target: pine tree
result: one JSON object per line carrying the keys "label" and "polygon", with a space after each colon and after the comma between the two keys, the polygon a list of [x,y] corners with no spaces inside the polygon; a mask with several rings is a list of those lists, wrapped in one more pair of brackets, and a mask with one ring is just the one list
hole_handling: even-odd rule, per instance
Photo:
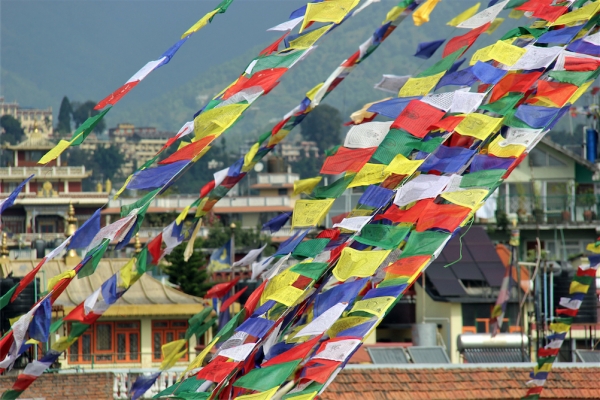
{"label": "pine tree", "polygon": [[61,102],[58,117],[58,122],[56,127],[56,131],[61,135],[63,135],[71,133],[71,116],[73,112],[71,104],[67,96],[64,96]]}
{"label": "pine tree", "polygon": [[[206,269],[207,263],[205,256],[199,251],[195,251],[186,263],[183,255],[187,243],[185,242],[175,248],[170,255],[165,256],[167,261],[171,264],[165,268],[165,272],[169,275],[169,281],[174,284],[178,285],[184,293],[191,295],[200,297],[204,295],[208,289],[212,287],[213,283],[209,282],[209,277]],[[197,245],[202,243],[202,240],[197,239]]]}

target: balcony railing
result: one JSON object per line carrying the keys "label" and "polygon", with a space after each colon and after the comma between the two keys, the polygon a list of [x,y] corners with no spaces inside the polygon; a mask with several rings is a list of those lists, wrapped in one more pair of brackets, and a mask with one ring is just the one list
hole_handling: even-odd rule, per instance
{"label": "balcony railing", "polygon": [[[260,197],[256,196],[246,197],[239,197],[225,197],[218,201],[215,207],[250,207],[284,206],[291,207],[291,200],[287,197],[280,196]],[[171,209],[180,209],[192,204],[197,198],[197,196],[178,196],[174,197],[157,198],[152,201],[150,207],[157,207]],[[119,208],[125,205],[132,204],[140,198],[120,198],[116,200],[110,200],[108,207],[113,208]]]}
{"label": "balcony railing", "polygon": [[0,177],[27,177],[33,174],[40,177],[48,177],[71,176],[75,177],[84,176],[86,172],[85,170],[85,166],[66,166],[62,167],[4,167],[0,168]]}
{"label": "balcony railing", "polygon": [[497,211],[496,216],[498,216],[498,211],[506,213],[508,217],[515,214],[520,224],[590,224],[598,220],[598,213],[599,195],[591,194],[563,195],[549,195],[545,196],[523,195],[499,195],[497,202]]}
{"label": "balcony railing", "polygon": [[299,179],[299,175],[294,173],[269,173],[267,174],[258,174],[257,179],[257,184],[290,184],[294,182]]}

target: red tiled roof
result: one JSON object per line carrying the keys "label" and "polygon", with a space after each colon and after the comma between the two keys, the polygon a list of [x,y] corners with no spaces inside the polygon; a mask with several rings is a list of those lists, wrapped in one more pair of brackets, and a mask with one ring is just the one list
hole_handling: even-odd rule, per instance
{"label": "red tiled roof", "polygon": [[[416,367],[390,368],[364,368],[347,366],[321,396],[322,400],[503,400],[517,400],[524,396],[527,390],[526,383],[529,379],[529,374],[532,368],[518,367],[471,367],[451,366],[444,368],[422,368]],[[600,373],[600,367],[587,368],[565,367],[555,367],[550,374],[540,399],[600,399],[600,387],[596,378]]]}

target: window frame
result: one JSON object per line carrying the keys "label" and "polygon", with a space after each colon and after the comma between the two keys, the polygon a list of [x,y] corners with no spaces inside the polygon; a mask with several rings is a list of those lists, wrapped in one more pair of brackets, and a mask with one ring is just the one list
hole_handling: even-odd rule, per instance
{"label": "window frame", "polygon": [[[83,333],[82,337],[73,344],[68,350],[67,359],[69,364],[114,364],[133,363],[137,364],[141,363],[141,320],[117,320],[115,321],[98,321],[94,323]],[[111,330],[110,337],[111,341],[109,350],[97,350],[98,341],[97,328],[102,325],[110,326]],[[125,335],[125,353],[118,352],[118,337],[119,333]],[[132,359],[131,335],[133,334],[137,335],[137,344],[136,359]],[[83,336],[89,336],[91,351],[88,355],[83,353]],[[136,324],[132,327],[118,327],[119,324]],[[97,357],[110,356],[110,359],[101,360]],[[119,359],[121,354],[125,354],[125,359]],[[71,328],[71,324],[69,324],[69,332]],[[89,357],[88,361],[84,357]],[[76,354],[73,350],[77,350]],[[75,355],[78,358],[74,359]]]}
{"label": "window frame", "polygon": [[[162,351],[155,349],[155,335],[159,333],[161,346],[175,340],[183,339],[187,330],[189,325],[187,320],[153,320],[151,326],[151,336],[152,340],[151,344],[152,362],[163,362]],[[187,346],[185,355],[180,358],[177,362],[189,361],[189,346]],[[167,335],[172,333],[172,340],[167,340]],[[166,326],[155,326],[158,324],[166,324]],[[176,326],[180,323],[185,324],[181,326]],[[160,353],[160,358],[155,356]]]}

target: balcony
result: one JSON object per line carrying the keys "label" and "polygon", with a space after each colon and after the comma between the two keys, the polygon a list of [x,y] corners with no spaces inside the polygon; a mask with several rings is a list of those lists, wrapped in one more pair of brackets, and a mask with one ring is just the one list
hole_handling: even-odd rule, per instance
{"label": "balcony", "polygon": [[516,217],[520,225],[524,225],[597,225],[598,217],[598,212],[599,196],[592,193],[587,194],[534,196],[536,195],[499,195],[497,202],[496,218],[499,212],[504,212],[510,220]]}
{"label": "balcony", "polygon": [[[159,197],[154,199],[151,203],[150,207],[166,208],[172,210],[178,209],[182,209],[192,204],[199,197],[195,195],[184,196],[178,195],[180,196]],[[122,197],[115,200],[111,198],[108,204],[108,208],[120,208],[125,205],[129,205],[135,202],[141,198],[136,197],[130,198]]]}
{"label": "balcony", "polygon": [[294,173],[264,173],[262,174],[258,174],[256,184],[265,185],[275,185],[292,184],[299,179],[299,175]]}
{"label": "balcony", "polygon": [[218,201],[215,208],[236,207],[292,207],[292,202],[290,198],[285,196],[251,196],[247,197],[225,197]]}
{"label": "balcony", "polygon": [[4,167],[0,168],[0,179],[13,178],[26,178],[32,175],[35,175],[40,178],[49,178],[53,177],[60,178],[86,178],[91,172],[86,173],[85,166],[64,166],[62,167]]}

